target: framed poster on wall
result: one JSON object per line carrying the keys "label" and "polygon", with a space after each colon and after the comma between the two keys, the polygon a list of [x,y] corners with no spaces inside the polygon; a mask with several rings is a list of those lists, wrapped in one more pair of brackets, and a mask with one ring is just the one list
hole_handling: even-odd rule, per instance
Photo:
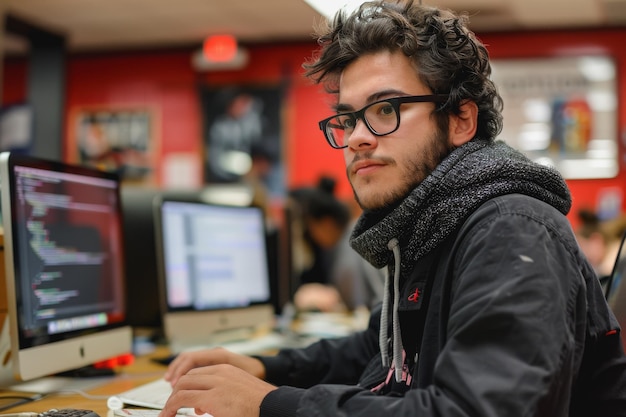
{"label": "framed poster on wall", "polygon": [[592,179],[616,177],[619,168],[618,135],[618,109],[616,65],[612,58],[605,56],[558,57],[523,59],[492,59],[492,77],[504,102],[504,128],[499,138],[526,154],[533,160],[556,167],[566,179]]}
{"label": "framed poster on wall", "polygon": [[203,114],[205,157],[205,183],[229,183],[242,181],[252,176],[263,183],[270,197],[281,199],[285,194],[285,185],[282,155],[282,104],[283,88],[279,86],[235,86],[217,87],[201,86],[200,93]]}
{"label": "framed poster on wall", "polygon": [[155,131],[155,119],[153,110],[142,108],[85,108],[75,110],[71,119],[70,142],[68,148],[71,161],[109,171],[117,172],[124,181],[151,183],[155,181],[155,172],[156,164],[155,160],[157,141]]}

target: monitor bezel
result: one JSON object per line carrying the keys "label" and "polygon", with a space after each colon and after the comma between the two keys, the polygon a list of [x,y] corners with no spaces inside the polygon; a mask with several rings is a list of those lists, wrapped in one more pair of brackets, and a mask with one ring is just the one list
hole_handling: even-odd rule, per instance
{"label": "monitor bezel", "polygon": [[[15,190],[15,167],[24,167],[87,176],[98,179],[111,180],[116,183],[117,203],[117,212],[121,214],[119,177],[115,173],[9,152],[2,152],[0,156],[0,168],[1,200],[5,263],[4,273],[6,283],[7,311],[13,376],[16,381],[25,381],[48,376],[82,367],[132,351],[132,328],[126,323],[125,278],[123,264],[123,242],[119,253],[121,261],[116,291],[121,302],[119,314],[116,321],[90,329],[79,330],[56,334],[40,340],[24,335],[20,327],[20,311],[17,300],[21,297],[20,287],[16,282],[16,270],[21,263],[12,247],[16,243],[15,226],[16,217]],[[118,237],[122,238],[122,218],[118,215],[117,228]]]}

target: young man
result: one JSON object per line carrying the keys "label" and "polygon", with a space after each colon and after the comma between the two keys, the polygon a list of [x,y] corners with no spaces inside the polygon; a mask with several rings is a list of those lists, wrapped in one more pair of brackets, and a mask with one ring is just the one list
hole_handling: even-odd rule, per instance
{"label": "young man", "polygon": [[382,308],[373,312],[368,330],[343,339],[322,341],[305,349],[281,351],[276,357],[250,358],[219,350],[190,353],[175,359],[165,375],[175,386],[161,417],[173,417],[178,407],[191,407],[214,416],[471,416],[492,417],[626,416],[626,364],[618,323],[608,308],[594,272],[581,251],[565,215],[572,205],[567,187],[557,171],[534,163],[495,138],[501,129],[501,101],[491,80],[487,50],[466,27],[466,19],[444,11],[404,1],[368,3],[350,16],[339,14],[320,37],[321,51],[306,67],[308,76],[325,84],[336,97],[335,115],[319,123],[331,147],[343,149],[349,179],[363,212],[351,238],[351,246],[377,268],[387,267],[389,276]]}

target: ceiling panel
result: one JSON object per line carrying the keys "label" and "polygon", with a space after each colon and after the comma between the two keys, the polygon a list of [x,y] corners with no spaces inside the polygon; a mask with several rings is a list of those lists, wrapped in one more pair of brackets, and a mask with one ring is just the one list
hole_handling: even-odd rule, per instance
{"label": "ceiling panel", "polygon": [[[71,51],[107,50],[200,44],[204,37],[211,34],[227,32],[235,35],[243,42],[297,41],[311,39],[314,26],[322,17],[302,0],[266,0],[262,1],[238,0],[217,1],[213,0],[0,0],[0,11],[4,7],[11,15],[47,30],[64,34]],[[587,27],[626,25],[626,0],[424,0],[424,3],[459,11],[467,11],[470,15],[470,24],[473,30],[480,32],[542,28]],[[26,42],[5,37],[3,44],[5,52],[18,53],[28,47]]]}

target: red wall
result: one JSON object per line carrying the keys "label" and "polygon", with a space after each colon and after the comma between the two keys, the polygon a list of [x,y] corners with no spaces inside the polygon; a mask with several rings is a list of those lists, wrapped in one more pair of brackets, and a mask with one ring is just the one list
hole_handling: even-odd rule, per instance
{"label": "red wall", "polygon": [[[74,136],[73,115],[82,108],[142,106],[153,110],[155,121],[155,156],[157,161],[162,161],[163,156],[173,153],[188,152],[196,154],[201,162],[201,136],[200,111],[195,88],[196,76],[189,66],[189,52],[164,52],[160,53],[128,53],[72,56],[68,61],[68,71],[66,103],[67,116],[65,126],[67,140],[65,150],[65,158],[70,161],[77,157]],[[162,167],[157,166],[156,181],[162,182]]]}
{"label": "red wall", "polygon": [[[138,105],[153,108],[157,117],[157,160],[172,152],[184,152],[196,154],[200,163],[203,157],[201,110],[196,89],[199,82],[213,85],[236,84],[287,84],[284,109],[284,156],[288,187],[313,183],[321,173],[330,174],[340,179],[338,190],[341,195],[347,197],[352,194],[345,178],[341,152],[332,150],[325,142],[317,127],[317,122],[328,114],[327,98],[321,92],[321,87],[311,85],[301,76],[301,63],[313,53],[315,43],[306,44],[258,45],[247,46],[250,53],[249,65],[243,70],[226,72],[198,73],[191,67],[191,50],[131,52],[69,55],[67,67],[66,123],[65,134],[67,143],[72,144],[72,128],[70,124],[73,112],[83,107]],[[600,53],[612,55],[618,64],[619,94],[620,172],[616,178],[601,180],[574,180],[568,181],[574,197],[573,213],[582,206],[596,207],[598,195],[605,187],[619,187],[623,190],[626,183],[624,134],[626,127],[626,82],[626,49],[621,47],[626,37],[626,29],[577,31],[487,34],[480,36],[494,58],[509,58]],[[19,58],[5,60],[2,103],[18,102],[26,98],[26,81],[27,61]],[[72,159],[76,149],[66,147],[65,154],[67,159]],[[157,166],[157,180],[162,181],[162,171]]]}
{"label": "red wall", "polygon": [[2,88],[2,104],[9,104],[18,103],[25,100],[26,95],[27,69],[28,60],[23,58],[21,59],[13,59],[5,60],[2,72],[3,77]]}

